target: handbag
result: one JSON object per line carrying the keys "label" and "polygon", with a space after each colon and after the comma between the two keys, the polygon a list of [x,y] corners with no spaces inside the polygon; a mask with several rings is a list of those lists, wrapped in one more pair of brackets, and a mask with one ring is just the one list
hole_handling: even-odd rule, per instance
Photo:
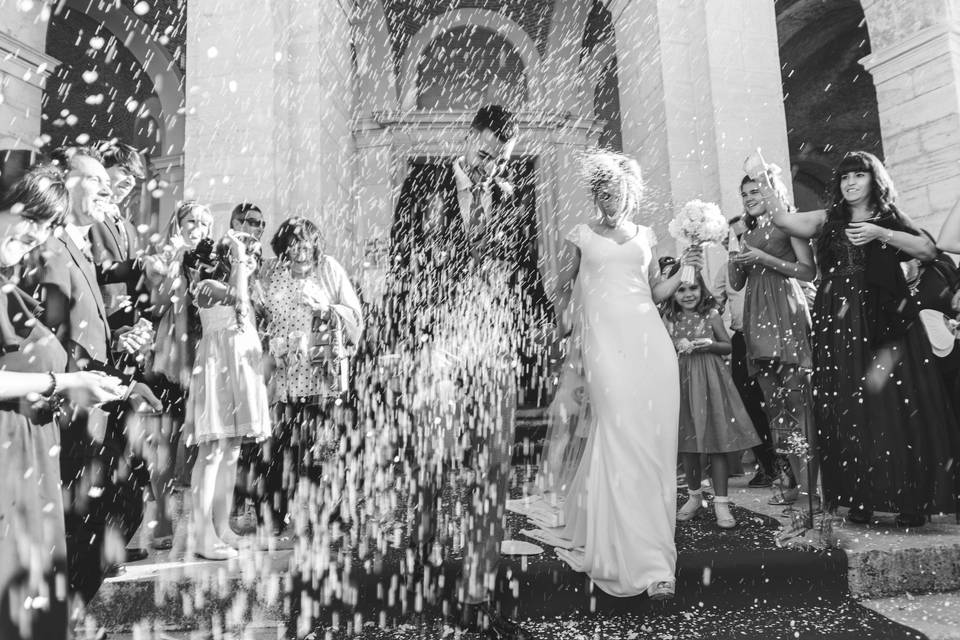
{"label": "handbag", "polygon": [[321,377],[325,386],[334,394],[339,394],[347,390],[348,370],[348,355],[345,350],[343,323],[339,316],[333,311],[328,312],[314,316],[308,343],[308,357],[311,364]]}

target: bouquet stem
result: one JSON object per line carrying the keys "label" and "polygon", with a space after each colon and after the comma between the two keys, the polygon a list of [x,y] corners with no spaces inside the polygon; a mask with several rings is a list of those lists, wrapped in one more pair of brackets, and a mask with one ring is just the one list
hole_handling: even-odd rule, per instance
{"label": "bouquet stem", "polygon": [[681,283],[686,284],[692,284],[696,282],[696,271],[694,267],[690,265],[683,265],[681,269]]}

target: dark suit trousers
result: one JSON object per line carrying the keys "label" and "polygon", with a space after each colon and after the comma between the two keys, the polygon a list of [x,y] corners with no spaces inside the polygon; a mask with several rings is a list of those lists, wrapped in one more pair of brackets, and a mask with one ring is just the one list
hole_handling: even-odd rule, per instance
{"label": "dark suit trousers", "polygon": [[144,462],[139,457],[131,456],[127,450],[124,428],[124,408],[120,402],[102,406],[107,413],[106,428],[102,442],[91,437],[88,428],[90,424],[89,414],[83,410],[61,417],[61,477],[66,490],[65,515],[70,591],[80,595],[85,603],[94,597],[110,567],[124,559],[126,544],[132,539],[142,520],[144,505],[144,488],[149,487],[149,479]]}
{"label": "dark suit trousers", "polygon": [[768,421],[763,410],[763,394],[756,380],[749,377],[746,359],[746,346],[743,333],[739,331],[734,331],[731,338],[732,346],[731,366],[733,379],[761,442],[752,449],[762,470],[769,475],[773,475],[775,471],[775,453]]}

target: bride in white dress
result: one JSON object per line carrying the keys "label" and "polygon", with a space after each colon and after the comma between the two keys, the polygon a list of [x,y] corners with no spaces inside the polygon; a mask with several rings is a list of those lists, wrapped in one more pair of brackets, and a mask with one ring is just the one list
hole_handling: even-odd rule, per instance
{"label": "bride in white dress", "polygon": [[[556,553],[576,570],[586,572],[597,586],[610,595],[625,597],[647,592],[652,598],[663,599],[674,596],[676,553],[674,540],[676,505],[676,466],[680,395],[677,356],[655,304],[672,296],[680,284],[680,274],[661,281],[653,248],[657,242],[651,229],[630,220],[638,213],[643,186],[637,162],[619,154],[599,152],[586,157],[585,172],[600,216],[595,222],[578,225],[567,238],[561,271],[558,304],[561,330],[580,329],[582,342],[582,362],[589,405],[589,438],[563,506],[565,526],[560,536],[570,541],[571,550],[558,549]],[[566,313],[574,284],[579,288],[576,320]],[[682,263],[702,267],[699,251],[691,250],[682,257]]]}

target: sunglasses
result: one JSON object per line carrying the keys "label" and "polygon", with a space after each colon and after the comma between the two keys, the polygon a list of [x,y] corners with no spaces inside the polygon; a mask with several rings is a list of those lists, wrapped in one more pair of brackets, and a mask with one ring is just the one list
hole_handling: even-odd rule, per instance
{"label": "sunglasses", "polygon": [[251,226],[257,228],[261,228],[265,227],[265,221],[261,219],[247,218],[242,218],[238,220],[239,224]]}

